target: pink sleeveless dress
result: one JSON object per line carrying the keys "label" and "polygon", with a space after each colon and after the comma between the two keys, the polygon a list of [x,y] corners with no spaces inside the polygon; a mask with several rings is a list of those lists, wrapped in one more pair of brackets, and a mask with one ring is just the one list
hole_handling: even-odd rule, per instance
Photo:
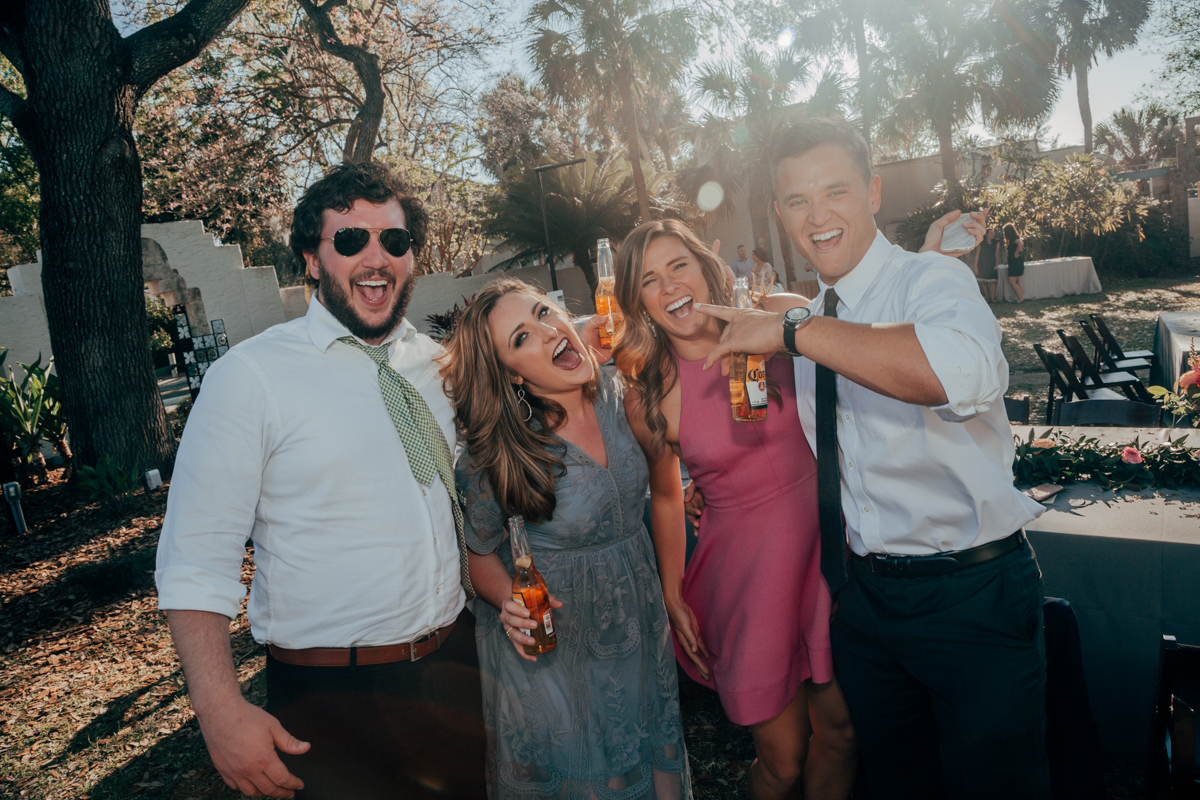
{"label": "pink sleeveless dress", "polygon": [[676,657],[693,679],[717,691],[728,718],[737,725],[749,725],[769,720],[785,710],[806,678],[822,684],[833,678],[829,631],[831,595],[820,571],[820,534],[818,525],[816,464],[797,415],[792,358],[776,356],[768,362],[768,375],[783,397],[782,409],[772,398],[766,421],[738,424],[731,417],[728,382],[717,367],[703,371],[703,360],[692,362],[678,359],[681,387],[680,448],[684,464],[706,499],[698,541],[683,578],[683,597],[694,611],[710,655],[711,680],[703,681],[676,639]]}

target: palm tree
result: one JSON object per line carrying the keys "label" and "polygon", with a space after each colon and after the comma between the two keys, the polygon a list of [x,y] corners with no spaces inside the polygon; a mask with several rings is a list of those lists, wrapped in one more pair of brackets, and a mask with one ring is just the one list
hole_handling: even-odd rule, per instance
{"label": "palm tree", "polygon": [[800,15],[798,44],[806,51],[822,54],[854,53],[858,73],[856,83],[858,105],[861,110],[860,123],[864,138],[870,147],[878,103],[873,65],[880,55],[869,39],[869,19],[874,12],[875,0],[820,0],[802,3],[794,0],[788,5],[805,9]]}
{"label": "palm tree", "polygon": [[[755,243],[766,242],[769,251],[769,218],[771,197],[771,156],[778,133],[787,120],[807,115],[836,115],[844,103],[843,78],[833,71],[822,75],[812,96],[804,103],[795,103],[795,91],[814,77],[813,61],[793,47],[784,48],[769,56],[748,45],[728,61],[705,64],[693,84],[697,97],[712,109],[691,132],[693,162],[679,172],[678,185],[685,196],[695,202],[701,186],[715,180],[724,189],[724,198],[716,213],[724,216],[732,212],[734,199],[745,194],[749,207]],[[790,243],[781,228],[778,241],[788,282],[795,280]]]}
{"label": "palm tree", "polygon": [[602,129],[617,121],[629,158],[641,219],[650,220],[650,201],[641,162],[642,152],[639,142],[639,107],[645,87],[664,89],[679,80],[696,51],[696,35],[685,7],[659,11],[655,0],[541,0],[534,5],[527,20],[538,29],[527,49],[548,95],[555,100],[574,101],[582,98],[588,105],[589,123],[593,129]]}
{"label": "palm tree", "polygon": [[955,129],[976,120],[1008,123],[1039,120],[1050,110],[1059,90],[1049,63],[1054,55],[1053,41],[1046,33],[1045,8],[1034,3],[1015,0],[993,4],[980,0],[922,0],[893,8],[894,20],[880,28],[883,38],[883,57],[880,67],[890,91],[891,111],[881,127],[882,136],[896,136],[906,129],[929,129],[937,139],[944,178],[949,186],[959,185],[953,141]]}
{"label": "palm tree", "polygon": [[[543,173],[546,218],[553,253],[559,256],[570,254],[576,266],[580,267],[593,293],[597,284],[591,255],[599,238],[621,239],[636,225],[636,200],[630,168],[620,157],[578,153],[589,158],[585,163]],[[528,263],[546,255],[537,176],[532,169],[527,169],[519,177],[502,183],[498,199],[485,224],[486,234],[498,238],[516,254],[492,269],[504,269]]]}
{"label": "palm tree", "polygon": [[1098,62],[1098,54],[1102,52],[1107,58],[1136,43],[1138,32],[1149,16],[1150,0],[1058,0],[1055,13],[1060,22],[1060,39],[1056,59],[1059,71],[1076,78],[1077,97],[1084,130],[1084,149],[1089,153],[1093,151],[1092,119],[1088,83],[1088,73],[1091,65]]}
{"label": "palm tree", "polygon": [[1139,110],[1124,107],[1115,112],[1107,121],[1096,125],[1094,133],[1095,145],[1106,154],[1117,159],[1122,166],[1132,166],[1175,156],[1176,146],[1183,139],[1179,116],[1156,103],[1152,103]]}

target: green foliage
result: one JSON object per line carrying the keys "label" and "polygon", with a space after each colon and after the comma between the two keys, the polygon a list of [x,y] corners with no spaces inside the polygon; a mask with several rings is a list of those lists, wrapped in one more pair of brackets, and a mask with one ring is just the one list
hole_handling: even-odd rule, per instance
{"label": "green foliage", "polygon": [[[1001,225],[1012,221],[1025,239],[1028,260],[1080,255],[1091,256],[1099,272],[1127,277],[1147,277],[1170,273],[1178,268],[1180,236],[1170,225],[1163,206],[1151,199],[1138,195],[1132,183],[1112,180],[1106,167],[1092,155],[1080,154],[1069,156],[1064,163],[1044,161],[1016,166],[1009,174],[1027,173],[1023,179],[1009,178],[994,184],[973,183],[960,187],[938,186],[939,200],[914,212],[896,228],[899,244],[914,251],[920,247],[929,223],[952,209],[971,210],[990,207],[989,224]],[[1011,164],[1002,157],[1000,165],[1007,170]]]}
{"label": "green foliage", "polygon": [[453,334],[462,316],[471,303],[469,298],[463,297],[463,307],[459,307],[458,303],[444,313],[434,313],[427,315],[426,321],[431,327],[430,337],[440,343],[445,344]]}
{"label": "green foliage", "polygon": [[1161,444],[1143,444],[1137,439],[1125,444],[1100,444],[1097,438],[1083,437],[1073,439],[1054,437],[1049,429],[1037,438],[1032,430],[1024,443],[1014,437],[1016,448],[1013,465],[1014,479],[1017,484],[1037,485],[1045,483],[1063,485],[1081,481],[1092,480],[1104,487],[1116,490],[1125,488],[1139,489],[1152,484],[1166,489],[1200,486],[1200,452],[1184,445],[1185,437]]}
{"label": "green foliage", "polygon": [[1195,90],[1200,81],[1200,0],[1174,0],[1158,5],[1156,39],[1164,45],[1163,64],[1158,83],[1159,90],[1164,94],[1168,105],[1177,107],[1190,114],[1200,109],[1200,94]]}
{"label": "green foliage", "polygon": [[135,503],[135,494],[139,486],[141,470],[137,465],[126,468],[119,466],[107,452],[99,460],[95,466],[82,466],[78,468],[79,487],[89,500],[99,502],[104,509],[115,516],[120,516],[130,510]]}
{"label": "green foliage", "polygon": [[172,343],[169,331],[175,323],[173,315],[160,298],[145,295],[146,316],[150,331],[150,342],[152,351],[168,351],[172,349]]}
{"label": "green foliage", "polygon": [[[0,425],[4,426],[8,438],[18,447],[22,463],[26,469],[32,469],[37,473],[45,473],[45,464],[41,452],[42,439],[52,442],[69,462],[71,453],[66,441],[67,426],[58,378],[50,372],[53,358],[43,368],[40,357],[32,364],[18,364],[24,371],[24,377],[18,382],[11,366],[7,369],[7,378],[0,377]],[[0,365],[8,353],[0,350]]]}
{"label": "green foliage", "polygon": [[39,180],[36,166],[28,149],[17,135],[10,121],[0,116],[0,265],[7,266],[33,262],[39,243],[38,219],[40,208]]}
{"label": "green foliage", "polygon": [[1147,391],[1160,400],[1165,410],[1180,417],[1190,417],[1193,427],[1200,427],[1200,386],[1197,381],[1200,376],[1200,356],[1197,355],[1193,341],[1188,360],[1191,370],[1182,374],[1175,384],[1175,392],[1160,386],[1150,386]]}
{"label": "green foliage", "polygon": [[169,419],[174,435],[177,440],[182,436],[188,418],[193,406],[193,402],[190,396],[178,402],[173,411],[168,414]]}

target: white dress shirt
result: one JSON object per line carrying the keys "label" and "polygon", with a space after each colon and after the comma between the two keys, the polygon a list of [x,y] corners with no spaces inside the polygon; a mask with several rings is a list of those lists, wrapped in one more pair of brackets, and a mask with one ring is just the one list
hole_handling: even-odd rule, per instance
{"label": "white dress shirt", "polygon": [[[253,540],[256,570],[247,613],[255,641],[291,648],[367,646],[408,642],[453,621],[465,604],[450,497],[437,476],[429,488],[417,483],[381,393],[375,364],[364,352],[336,339],[350,333],[316,300],[305,317],[276,326],[234,347],[209,369],[180,443],[158,550],[156,575],[160,608],[210,611],[234,618],[245,592],[239,576],[246,540]],[[420,391],[454,451],[456,441],[452,410],[433,360],[442,349],[404,320],[388,339],[391,365]]]}
{"label": "white dress shirt", "polygon": [[[1008,386],[1008,366],[1002,351],[1000,326],[979,292],[974,276],[960,261],[934,253],[914,254],[890,243],[879,233],[861,263],[837,281],[838,319],[859,323],[913,322],[919,343],[948,397],[946,405],[930,408],[888,398],[838,375],[836,379],[838,439],[841,459],[842,501],[850,546],[860,556],[869,552],[914,555],[965,549],[1006,537],[1040,515],[1045,509],[1013,487],[1014,442],[1002,399]],[[795,370],[799,414],[810,445],[816,453],[815,364],[801,356]],[[823,314],[827,284],[820,282],[821,291],[811,306],[815,314]]]}

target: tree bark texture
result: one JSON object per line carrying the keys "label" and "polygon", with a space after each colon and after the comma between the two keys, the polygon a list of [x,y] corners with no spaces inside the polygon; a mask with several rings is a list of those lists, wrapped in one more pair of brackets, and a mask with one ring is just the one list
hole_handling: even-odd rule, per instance
{"label": "tree bark texture", "polygon": [[780,249],[781,258],[785,273],[785,288],[789,288],[791,283],[797,280],[795,270],[793,254],[790,239],[781,221],[776,217],[776,226]]}
{"label": "tree bark texture", "polygon": [[774,263],[773,247],[770,235],[769,218],[770,208],[768,199],[761,186],[757,186],[752,184],[748,193],[748,202],[754,240],[750,248],[763,247],[768,253],[768,261]]}
{"label": "tree bark texture", "polygon": [[623,115],[625,119],[625,143],[631,166],[638,201],[640,217],[639,223],[651,220],[648,193],[641,163],[636,109],[633,98],[631,78],[627,73],[618,76],[618,83]]}
{"label": "tree bark texture", "polygon": [[352,65],[363,87],[363,100],[348,133],[343,157],[349,163],[364,163],[372,159],[385,109],[385,96],[378,56],[361,46],[345,44],[338,35],[329,14],[330,8],[346,5],[346,0],[328,0],[319,6],[312,0],[298,0],[308,16],[317,27],[320,46],[322,50]]}
{"label": "tree bark texture", "polygon": [[873,109],[869,76],[870,72],[870,62],[867,49],[865,11],[860,3],[856,7],[855,29],[854,33],[856,56],[858,71],[859,96],[862,107],[861,121],[863,136],[870,150],[873,121]]}
{"label": "tree bark texture", "polygon": [[953,126],[952,120],[939,120],[934,120],[936,133],[938,140],[943,177],[948,187],[958,184],[958,180],[955,154],[953,148],[952,134]]}
{"label": "tree bark texture", "polygon": [[1084,130],[1084,143],[1085,153],[1093,153],[1093,131],[1088,82],[1089,63],[1087,59],[1081,59],[1075,66],[1076,89],[1079,108]]}
{"label": "tree bark texture", "polygon": [[195,0],[174,16],[123,39],[113,24],[108,4],[81,0],[28,0],[25,18],[5,27],[5,56],[22,70],[29,95],[24,100],[9,93],[3,106],[37,161],[41,185],[42,282],[48,325],[74,450],[81,463],[93,464],[106,452],[121,466],[170,470],[175,441],[159,395],[153,369],[143,295],[141,236],[142,175],[133,135],[134,114],[140,98],[158,78],[197,55],[236,15],[249,0]]}
{"label": "tree bark texture", "polygon": [[572,250],[571,254],[574,265],[580,268],[591,291],[592,297],[593,313],[595,310],[595,294],[598,286],[598,282],[590,255],[590,248],[585,245]]}

